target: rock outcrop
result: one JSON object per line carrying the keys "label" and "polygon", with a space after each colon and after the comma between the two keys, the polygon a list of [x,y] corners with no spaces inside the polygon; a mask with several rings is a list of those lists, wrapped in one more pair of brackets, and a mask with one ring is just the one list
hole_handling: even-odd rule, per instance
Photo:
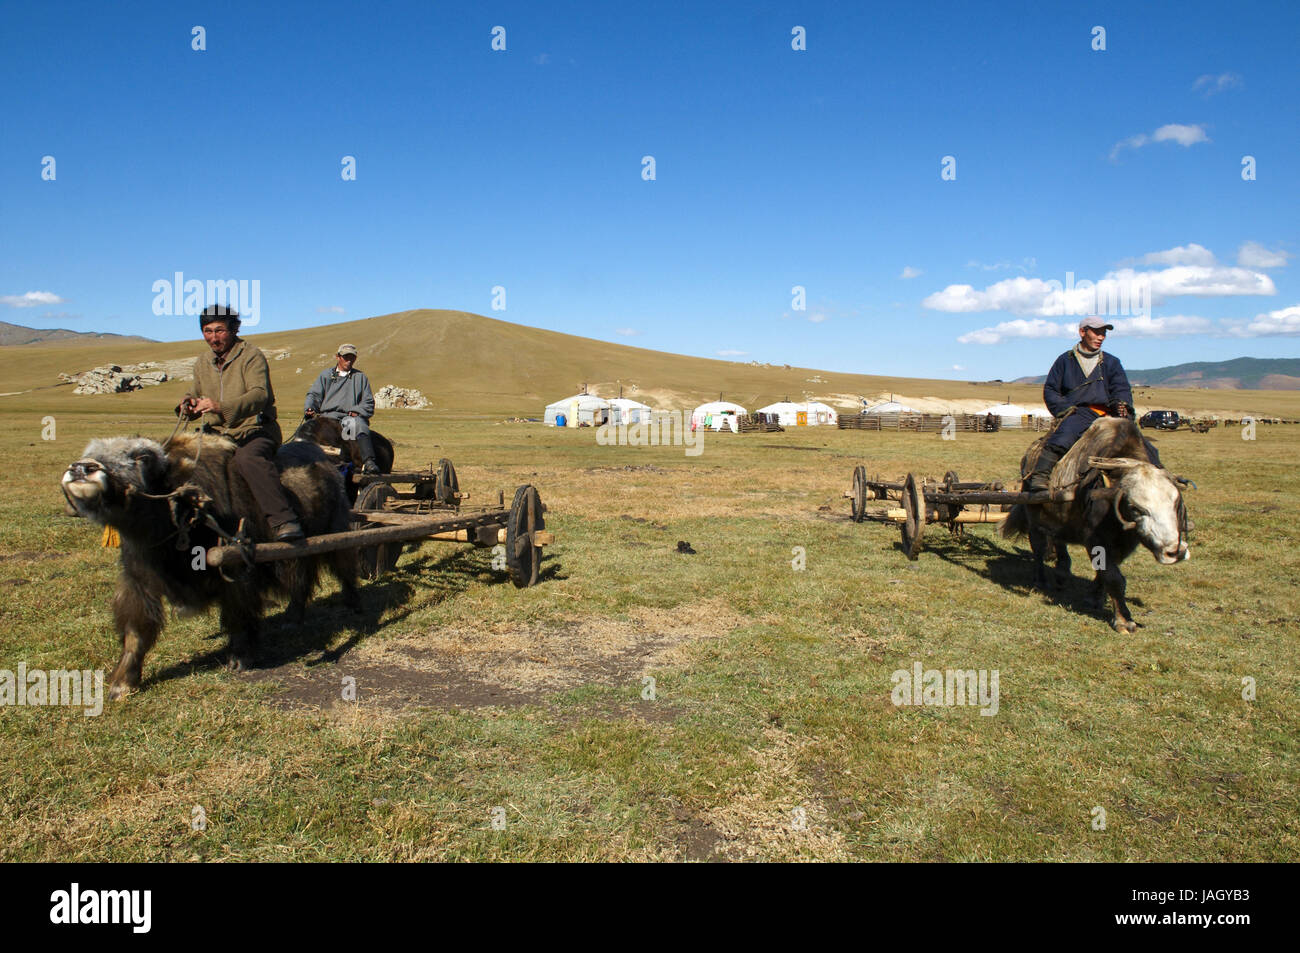
{"label": "rock outcrop", "polygon": [[393,385],[386,385],[374,393],[376,407],[386,409],[419,409],[429,406],[429,401],[416,389],[399,388]]}
{"label": "rock outcrop", "polygon": [[145,362],[124,367],[114,364],[100,366],[91,370],[74,374],[61,373],[57,376],[62,382],[75,384],[74,394],[109,394],[135,391],[147,386],[154,386],[173,380],[190,380],[193,375],[193,359],[158,362]]}

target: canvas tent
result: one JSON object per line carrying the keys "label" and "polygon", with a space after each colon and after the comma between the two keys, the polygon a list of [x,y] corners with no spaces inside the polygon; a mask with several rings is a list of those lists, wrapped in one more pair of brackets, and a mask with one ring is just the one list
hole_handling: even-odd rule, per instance
{"label": "canvas tent", "polygon": [[544,424],[557,427],[559,418],[564,418],[564,426],[576,427],[582,424],[597,426],[607,421],[609,415],[610,401],[588,394],[578,394],[550,404],[545,409]]}
{"label": "canvas tent", "polygon": [[780,401],[759,409],[755,413],[769,415],[775,418],[777,423],[783,426],[835,425],[838,418],[837,412],[827,404],[817,401],[800,402]]}
{"label": "canvas tent", "polygon": [[632,425],[651,421],[652,408],[645,404],[628,398],[620,398],[609,399],[609,423],[615,426],[624,425]]}
{"label": "canvas tent", "polygon": [[704,428],[719,431],[725,427],[732,432],[738,432],[737,417],[749,413],[745,408],[735,403],[720,400],[706,403],[699,406],[692,412],[691,419],[692,430]]}
{"label": "canvas tent", "polygon": [[983,409],[980,413],[985,415],[990,414],[1001,419],[1001,425],[1005,428],[1020,428],[1023,424],[1023,417],[1032,416],[1051,417],[1045,408],[1037,408],[1032,410],[1021,405],[1009,403],[1002,403]]}
{"label": "canvas tent", "polygon": [[915,409],[895,400],[891,400],[866,408],[862,413],[873,415],[883,415],[907,413],[921,413]]}

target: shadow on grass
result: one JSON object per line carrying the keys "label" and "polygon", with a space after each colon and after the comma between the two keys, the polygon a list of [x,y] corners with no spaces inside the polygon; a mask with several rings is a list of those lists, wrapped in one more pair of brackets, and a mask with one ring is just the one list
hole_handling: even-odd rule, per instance
{"label": "shadow on grass", "polygon": [[[307,667],[335,663],[385,625],[402,620],[418,609],[436,605],[465,591],[489,572],[494,578],[488,585],[511,587],[508,575],[492,570],[490,550],[458,549],[441,555],[423,554],[402,559],[394,569],[376,580],[359,582],[359,600],[356,605],[345,602],[340,592],[309,602],[302,624],[289,623],[281,610],[264,617],[256,669],[277,668],[318,651],[318,657],[306,663]],[[148,680],[157,683],[225,667],[229,655],[222,632],[215,632],[207,638],[224,640],[222,647],[164,668]],[[561,574],[559,561],[545,556],[538,582],[568,578]],[[351,633],[345,642],[331,650],[328,645],[343,632]],[[426,593],[417,606],[409,605],[417,590]]]}
{"label": "shadow on grass", "polygon": [[[1057,588],[1057,578],[1053,569],[1047,568],[1048,591],[1042,592],[1033,586],[1033,557],[1029,550],[1016,547],[1004,549],[993,539],[984,535],[966,534],[959,538],[946,533],[933,539],[925,537],[921,557],[931,554],[953,565],[967,570],[1007,590],[1020,594],[1040,596],[1072,612],[1092,618],[1110,620],[1110,603],[1101,594],[1091,578],[1081,578],[1072,571],[1080,567],[1091,568],[1088,560],[1079,557],[1086,554],[1071,552],[1072,572],[1062,588]],[[1130,595],[1127,601],[1132,605],[1142,607],[1142,600]],[[895,545],[900,557],[904,558],[901,543]]]}

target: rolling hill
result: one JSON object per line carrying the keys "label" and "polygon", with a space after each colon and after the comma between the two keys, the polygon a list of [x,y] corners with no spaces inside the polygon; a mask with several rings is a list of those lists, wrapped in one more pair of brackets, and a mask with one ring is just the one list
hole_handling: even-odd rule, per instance
{"label": "rolling hill", "polygon": [[112,341],[151,342],[151,339],[137,336],[124,336],[111,333],[81,332],[64,329],[36,329],[0,321],[0,346],[23,346],[39,344],[98,341]]}
{"label": "rolling hill", "polygon": [[[1135,385],[1169,388],[1231,390],[1300,390],[1300,359],[1292,358],[1265,359],[1242,357],[1218,362],[1193,362],[1153,369],[1127,370],[1130,381]],[[1046,376],[1018,378],[1017,383],[1042,384]]]}
{"label": "rolling hill", "polygon": [[[274,355],[271,376],[284,419],[296,416],[306,391],[319,371],[332,363],[338,344],[351,341],[361,349],[358,364],[376,388],[388,384],[421,389],[437,414],[541,416],[546,403],[575,394],[583,384],[602,396],[628,395],[662,408],[688,409],[722,394],[752,409],[780,399],[813,396],[846,409],[857,409],[859,398],[895,393],[912,398],[935,397],[971,411],[1004,400],[1038,403],[1042,387],[1012,383],[979,383],[837,373],[779,365],[760,365],[672,354],[518,325],[472,313],[443,310],[414,310],[321,327],[248,335],[251,341]],[[189,386],[180,380],[130,393],[96,396],[73,395],[71,386],[58,383],[58,374],[78,372],[108,363],[125,364],[190,358],[205,349],[196,332],[192,341],[158,343],[124,338],[0,347],[0,411],[50,413],[62,410],[93,413],[168,412]],[[1260,392],[1184,391],[1159,394],[1158,405],[1193,411],[1207,409],[1300,416],[1300,393],[1288,394],[1281,402]]]}

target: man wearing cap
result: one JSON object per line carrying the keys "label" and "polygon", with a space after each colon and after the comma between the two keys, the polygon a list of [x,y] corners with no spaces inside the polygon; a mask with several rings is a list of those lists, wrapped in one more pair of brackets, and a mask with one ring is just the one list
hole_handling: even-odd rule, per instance
{"label": "man wearing cap", "polygon": [[1092,316],[1079,321],[1080,343],[1057,358],[1047,375],[1043,392],[1044,403],[1059,423],[1045,444],[1024,488],[1029,492],[1047,489],[1051,470],[1095,420],[1103,416],[1132,417],[1133,413],[1131,387],[1119,359],[1101,350],[1106,334],[1113,326],[1100,317]]}
{"label": "man wearing cap", "polygon": [[210,353],[197,357],[194,367],[194,387],[177,408],[177,413],[191,420],[201,417],[204,430],[224,435],[238,446],[233,462],[272,529],[276,541],[302,540],[304,533],[282,487],[273,457],[282,440],[267,361],[261,350],[239,337],[240,315],[226,305],[211,305],[203,310],[199,323]]}
{"label": "man wearing cap", "polygon": [[374,412],[375,402],[369,381],[364,373],[354,368],[358,348],[351,344],[342,344],[336,354],[336,365],[323,371],[311,388],[306,398],[304,414],[308,417],[320,414],[343,422],[343,438],[356,441],[363,462],[362,473],[379,474],[368,423]]}

